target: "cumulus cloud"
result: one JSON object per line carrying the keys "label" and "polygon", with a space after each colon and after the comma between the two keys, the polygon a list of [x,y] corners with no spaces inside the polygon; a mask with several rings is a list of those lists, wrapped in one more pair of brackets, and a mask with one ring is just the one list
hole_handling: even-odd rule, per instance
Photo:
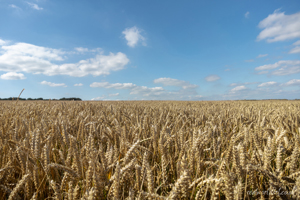
{"label": "cumulus cloud", "polygon": [[259,58],[260,58],[268,56],[268,54],[260,54],[256,57]]}
{"label": "cumulus cloud", "polygon": [[231,93],[235,93],[239,91],[247,89],[244,85],[240,85],[242,86],[238,86],[230,90]]}
{"label": "cumulus cloud", "polygon": [[286,83],[282,85],[286,86],[291,86],[300,85],[300,79],[293,79],[289,81]]}
{"label": "cumulus cloud", "polygon": [[273,86],[277,84],[277,82],[271,81],[270,82],[266,82],[259,85],[257,86],[260,87],[264,87]]}
{"label": "cumulus cloud", "polygon": [[250,14],[250,13],[251,12],[247,11],[244,16],[246,17],[244,18],[249,18]]}
{"label": "cumulus cloud", "polygon": [[279,69],[272,72],[271,74],[274,75],[288,75],[293,74],[300,73],[300,60],[282,60],[273,64],[269,64],[260,66],[255,68],[256,71],[265,70],[270,70],[274,69],[279,68]]}
{"label": "cumulus cloud", "polygon": [[199,86],[192,84],[189,83],[189,82],[181,80],[169,78],[163,77],[165,78],[159,78],[154,80],[154,83],[161,84],[165,86],[173,86],[182,87],[184,89],[189,89],[196,88]]}
{"label": "cumulus cloud", "polygon": [[74,86],[83,86],[83,84],[81,83],[77,83],[79,84],[74,84]]}
{"label": "cumulus cloud", "polygon": [[142,30],[139,29],[135,26],[131,28],[127,28],[121,33],[124,34],[125,38],[127,41],[127,45],[131,47],[135,47],[140,41],[142,44],[142,45],[146,46],[145,38],[141,35]]}
{"label": "cumulus cloud", "polygon": [[109,75],[112,71],[116,71],[124,69],[124,66],[128,64],[129,60],[125,54],[120,52],[116,53],[117,54],[111,53],[107,55],[103,55],[103,52],[95,55],[95,57],[80,61],[76,63],[67,63],[57,64],[54,62],[61,62],[65,60],[67,53],[61,50],[45,47],[38,46],[26,43],[16,43],[14,44],[1,46],[0,57],[0,71],[15,72],[23,72],[35,74],[43,74],[48,76],[59,75],[67,75],[71,76],[80,77],[86,76],[90,74],[94,76],[105,75]]}
{"label": "cumulus cloud", "polygon": [[258,34],[257,39],[258,41],[262,40],[266,40],[268,42],[272,42],[283,41],[300,37],[300,12],[293,14],[289,15],[285,15],[285,13],[283,12],[279,12],[279,9],[276,9],[273,14],[271,14],[266,18],[259,22],[259,28],[264,29]]}
{"label": "cumulus cloud", "polygon": [[30,2],[26,2],[32,9],[39,10],[43,10],[43,8],[38,6],[37,4],[31,3]]}
{"label": "cumulus cloud", "polygon": [[68,87],[64,84],[66,83],[53,83],[45,81],[42,81],[41,84],[43,85],[47,85],[51,87]]}
{"label": "cumulus cloud", "polygon": [[209,75],[211,76],[207,76],[205,79],[206,81],[211,82],[219,80],[221,78],[217,75]]}
{"label": "cumulus cloud", "polygon": [[22,80],[27,78],[23,75],[25,74],[13,72],[8,72],[8,73],[1,75],[0,78],[4,80]]}

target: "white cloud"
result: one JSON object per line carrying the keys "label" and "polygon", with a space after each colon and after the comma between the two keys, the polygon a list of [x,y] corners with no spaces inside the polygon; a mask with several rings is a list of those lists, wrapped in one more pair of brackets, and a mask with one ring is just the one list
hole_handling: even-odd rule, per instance
{"label": "white cloud", "polygon": [[238,86],[247,85],[259,84],[259,82],[246,82],[242,83],[233,83],[228,86],[232,86],[230,87],[234,86]]}
{"label": "white cloud", "polygon": [[254,59],[249,59],[251,60],[245,60],[245,62],[254,62]]}
{"label": "white cloud", "polygon": [[267,42],[270,42],[283,41],[300,37],[300,12],[293,14],[289,15],[285,15],[285,13],[281,11],[280,13],[278,9],[276,10],[275,10],[273,14],[271,14],[266,18],[262,20],[259,24],[259,28],[263,29],[257,37],[257,40],[267,40]]}
{"label": "white cloud", "polygon": [[202,98],[204,96],[200,95],[196,95],[193,97],[198,98]]}
{"label": "white cloud", "polygon": [[88,48],[78,47],[76,47],[75,50],[81,53],[88,52],[89,51]]}
{"label": "white cloud", "polygon": [[17,10],[23,10],[21,8],[13,4],[11,4],[8,6]]}
{"label": "white cloud", "polygon": [[287,86],[300,85],[300,79],[293,79],[284,84],[283,85]]}
{"label": "white cloud", "polygon": [[136,84],[130,83],[116,83],[112,84],[107,82],[95,82],[91,84],[90,87],[108,88],[119,89],[132,89],[138,86],[134,85]]}
{"label": "white cloud", "polygon": [[64,84],[66,83],[53,83],[45,81],[42,81],[41,84],[43,85],[47,85],[53,87],[68,87]]}
{"label": "white cloud", "polygon": [[77,84],[74,84],[74,86],[83,86],[83,84],[81,83]]}
{"label": "white cloud", "polygon": [[283,60],[279,61],[273,64],[269,64],[260,66],[255,68],[255,70],[259,71],[260,70],[269,70],[277,68],[281,66],[295,65],[299,65],[300,64],[300,60]]}
{"label": "white cloud", "polygon": [[77,51],[73,53],[78,53],[83,54],[89,52],[96,52],[103,53],[102,49],[100,48],[90,49],[82,47],[75,47],[77,48],[73,48]]}
{"label": "white cloud", "polygon": [[260,54],[256,57],[259,58],[268,56],[268,54]]}
{"label": "white cloud", "polygon": [[59,75],[67,75],[71,76],[80,77],[86,76],[90,74],[94,76],[105,75],[109,75],[112,71],[116,71],[124,69],[124,66],[128,64],[129,60],[125,54],[120,52],[116,53],[117,54],[111,53],[108,55],[103,55],[103,53],[98,53],[95,57],[80,61],[76,63],[70,63],[56,64],[53,62],[60,61],[65,61],[67,52],[61,51],[62,50],[38,46],[26,43],[16,43],[12,45],[1,46],[0,57],[0,71],[15,72],[23,72],[35,74],[43,74],[48,76]]}
{"label": "white cloud", "polygon": [[196,88],[199,86],[191,84],[189,82],[181,80],[169,78],[163,77],[165,78],[159,78],[154,80],[153,82],[159,84],[161,84],[165,86],[173,86],[182,87],[184,89],[189,89]]}
{"label": "white cloud", "polygon": [[296,46],[299,45],[300,45],[300,40],[299,40],[294,43],[292,44]]}
{"label": "white cloud", "polygon": [[25,74],[13,72],[8,72],[8,73],[1,75],[0,78],[6,80],[22,80],[27,78],[23,75]]}
{"label": "white cloud", "polygon": [[246,17],[244,18],[249,18],[250,13],[251,12],[247,11],[244,16]]}
{"label": "white cloud", "polygon": [[297,46],[295,47],[289,51],[290,54],[295,53],[300,53],[300,46]]}
{"label": "white cloud", "polygon": [[144,86],[137,86],[136,84],[130,83],[113,83],[113,84],[106,82],[95,82],[91,84],[90,87],[108,88],[119,89],[128,89],[131,91],[130,94],[136,94],[144,96],[148,96],[157,94],[160,92],[164,91],[165,90],[161,87],[155,87],[151,88]]}
{"label": "white cloud", "polygon": [[162,94],[166,91],[161,87],[155,87],[151,88],[144,86],[140,86],[133,88],[130,93],[131,94],[141,95],[146,97],[151,96],[157,96]]}
{"label": "white cloud", "polygon": [[282,60],[273,64],[269,64],[260,66],[255,68],[256,71],[265,70],[270,70],[274,69],[279,68],[279,69],[272,72],[271,74],[276,75],[288,75],[293,74],[300,73],[300,60]]}
{"label": "white cloud", "polygon": [[207,76],[205,79],[206,81],[211,82],[219,80],[221,78],[217,75],[209,75],[211,76]]}
{"label": "white cloud", "polygon": [[300,53],[300,40],[296,41],[295,43],[292,44],[295,46],[297,47],[295,47],[289,51],[290,54],[295,53]]}
{"label": "white cloud", "polygon": [[109,96],[119,96],[119,93],[114,93],[116,94],[109,94]]}
{"label": "white cloud", "polygon": [[287,75],[295,74],[300,73],[300,65],[296,66],[293,66],[289,67],[285,66],[277,70],[272,72],[272,75],[282,76]]}
{"label": "white cloud", "polygon": [[235,92],[247,89],[244,85],[240,85],[242,86],[238,86],[230,90],[231,93],[235,93]]}
{"label": "white cloud", "polygon": [[268,74],[270,72],[266,71],[263,71],[256,73],[260,75],[261,74]]}
{"label": "white cloud", "polygon": [[33,3],[27,2],[26,2],[30,7],[36,10],[43,10],[43,8],[38,6],[38,5]]}
{"label": "white cloud", "polygon": [[142,45],[146,46],[145,38],[141,35],[142,30],[139,29],[135,26],[131,28],[127,28],[121,33],[125,35],[125,39],[127,40],[127,45],[131,47],[135,47],[139,42],[140,40],[142,43]]}
{"label": "white cloud", "polygon": [[260,87],[265,87],[272,86],[277,84],[277,82],[271,81],[270,82],[266,82],[259,85],[257,86]]}
{"label": "white cloud", "polygon": [[7,44],[5,43],[7,42],[1,39],[0,40],[0,46]]}
{"label": "white cloud", "polygon": [[99,96],[101,97],[97,97],[90,99],[93,101],[102,100],[106,97],[102,96]]}
{"label": "white cloud", "polygon": [[89,85],[92,87],[97,88],[95,87],[110,89],[120,89],[129,90],[129,94],[135,97],[140,99],[141,96],[143,99],[154,100],[171,100],[180,99],[184,100],[193,99],[199,99],[199,97],[196,91],[194,90],[187,90],[183,89],[176,91],[170,91],[166,90],[162,87],[155,87],[139,86],[135,84],[131,83],[117,83],[99,82],[95,82]]}

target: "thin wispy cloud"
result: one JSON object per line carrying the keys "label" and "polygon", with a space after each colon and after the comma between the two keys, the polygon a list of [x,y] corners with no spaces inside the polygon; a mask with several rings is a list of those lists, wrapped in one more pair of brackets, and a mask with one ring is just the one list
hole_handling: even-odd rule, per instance
{"label": "thin wispy cloud", "polygon": [[295,47],[288,52],[291,54],[296,53],[300,53],[300,40],[296,41],[298,42],[293,43],[293,44]]}
{"label": "thin wispy cloud", "polygon": [[194,90],[190,90],[182,89],[175,91],[171,91],[167,90],[162,87],[155,87],[139,86],[135,84],[131,83],[119,83],[99,82],[95,82],[91,84],[90,83],[90,87],[95,88],[118,89],[116,90],[129,90],[129,94],[135,97],[140,98],[138,97],[143,97],[143,99],[150,99],[148,100],[155,99],[167,100],[176,99],[188,100],[191,99],[199,99],[199,94]]}
{"label": "thin wispy cloud", "polygon": [[248,85],[253,85],[261,83],[259,82],[246,82],[242,83],[232,83],[228,86],[232,86],[230,87],[235,86]]}
{"label": "thin wispy cloud", "polygon": [[260,54],[256,57],[259,58],[260,58],[268,56],[268,54]]}
{"label": "thin wispy cloud", "polygon": [[87,48],[80,47],[76,47],[75,50],[81,53],[84,53],[89,51],[89,49]]}
{"label": "thin wispy cloud", "polygon": [[163,77],[165,78],[159,78],[154,80],[153,82],[157,84],[161,84],[165,86],[173,86],[182,87],[184,89],[188,89],[195,88],[199,87],[197,85],[191,84],[189,82],[181,80],[169,78]]}
{"label": "thin wispy cloud", "polygon": [[127,41],[127,45],[131,47],[135,47],[138,43],[142,43],[143,46],[146,46],[146,44],[144,36],[141,35],[142,31],[142,30],[138,28],[135,25],[134,27],[128,28],[125,29],[122,33]]}
{"label": "thin wispy cloud", "polygon": [[221,78],[217,75],[212,75],[208,76],[204,79],[209,82],[213,82],[218,80]]}
{"label": "thin wispy cloud", "polygon": [[66,87],[68,86],[64,83],[55,83],[44,81],[42,81],[41,84],[43,85],[47,85],[51,87]]}
{"label": "thin wispy cloud", "polygon": [[7,42],[1,39],[0,40],[0,46],[7,44],[5,43]]}
{"label": "thin wispy cloud", "polygon": [[119,96],[119,93],[115,93],[113,94],[112,94],[107,95],[111,97],[114,96]]}
{"label": "thin wispy cloud", "polygon": [[277,84],[277,82],[273,81],[269,81],[271,82],[266,82],[259,85],[257,86],[260,87],[264,87],[273,86]]}
{"label": "thin wispy cloud", "polygon": [[280,12],[279,9],[275,10],[273,14],[271,14],[266,18],[259,22],[258,28],[264,29],[258,34],[257,39],[258,41],[262,40],[266,40],[268,42],[275,42],[288,40],[296,38],[300,38],[300,12],[294,14],[288,15],[285,14],[285,12]]}
{"label": "thin wispy cloud", "polygon": [[14,4],[10,4],[9,7],[17,10],[22,10],[22,9]]}
{"label": "thin wispy cloud", "polygon": [[38,10],[43,10],[43,8],[38,6],[37,4],[29,2],[25,2],[33,9]]}
{"label": "thin wispy cloud", "polygon": [[251,12],[247,11],[244,16],[246,16],[244,17],[248,19],[250,17],[250,13]]}
{"label": "thin wispy cloud", "polygon": [[300,84],[300,79],[293,79],[289,81],[286,83],[282,85],[286,86],[299,86]]}
{"label": "thin wispy cloud", "polygon": [[251,60],[245,60],[245,62],[254,62],[254,59],[249,59]]}
{"label": "thin wispy cloud", "polygon": [[91,52],[96,53],[94,52],[99,53],[103,53],[103,50],[100,48],[90,49],[82,47],[77,47],[75,48],[74,48],[76,52],[76,53],[83,54],[89,52]]}
{"label": "thin wispy cloud", "polygon": [[[276,70],[271,72],[272,75],[276,75],[278,76],[294,74],[300,73],[300,60],[282,60],[273,64],[269,64],[260,66],[255,68],[256,71],[260,71],[265,70],[263,71],[276,69],[278,70]],[[264,73],[268,73],[270,72],[266,72]],[[276,68],[280,68],[278,69]]]}
{"label": "thin wispy cloud", "polygon": [[79,87],[84,85],[81,83],[77,83],[79,84],[74,84],[74,86]]}

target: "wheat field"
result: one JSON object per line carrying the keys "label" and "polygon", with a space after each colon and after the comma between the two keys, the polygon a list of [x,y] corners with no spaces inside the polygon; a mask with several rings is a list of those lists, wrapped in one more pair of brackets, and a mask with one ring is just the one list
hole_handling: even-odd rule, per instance
{"label": "wheat field", "polygon": [[54,199],[58,200],[97,199],[223,199],[300,199],[300,171],[299,167],[300,141],[300,101],[226,101],[208,102],[143,101],[97,102],[25,102],[9,101],[0,103],[0,199]]}

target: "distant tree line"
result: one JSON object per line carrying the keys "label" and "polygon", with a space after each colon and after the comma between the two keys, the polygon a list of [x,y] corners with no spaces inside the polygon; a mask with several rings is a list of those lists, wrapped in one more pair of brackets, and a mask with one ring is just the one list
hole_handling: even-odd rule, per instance
{"label": "distant tree line", "polygon": [[[56,99],[52,99],[50,100],[57,101],[74,101],[72,100],[77,101],[82,101],[82,99],[80,98],[75,97],[67,98],[63,97],[65,98]],[[19,98],[20,102],[21,101],[30,100],[28,101],[40,100],[47,101],[51,99],[35,98]],[[0,98],[0,100],[17,100],[18,98],[19,97],[11,97],[7,98]]]}

